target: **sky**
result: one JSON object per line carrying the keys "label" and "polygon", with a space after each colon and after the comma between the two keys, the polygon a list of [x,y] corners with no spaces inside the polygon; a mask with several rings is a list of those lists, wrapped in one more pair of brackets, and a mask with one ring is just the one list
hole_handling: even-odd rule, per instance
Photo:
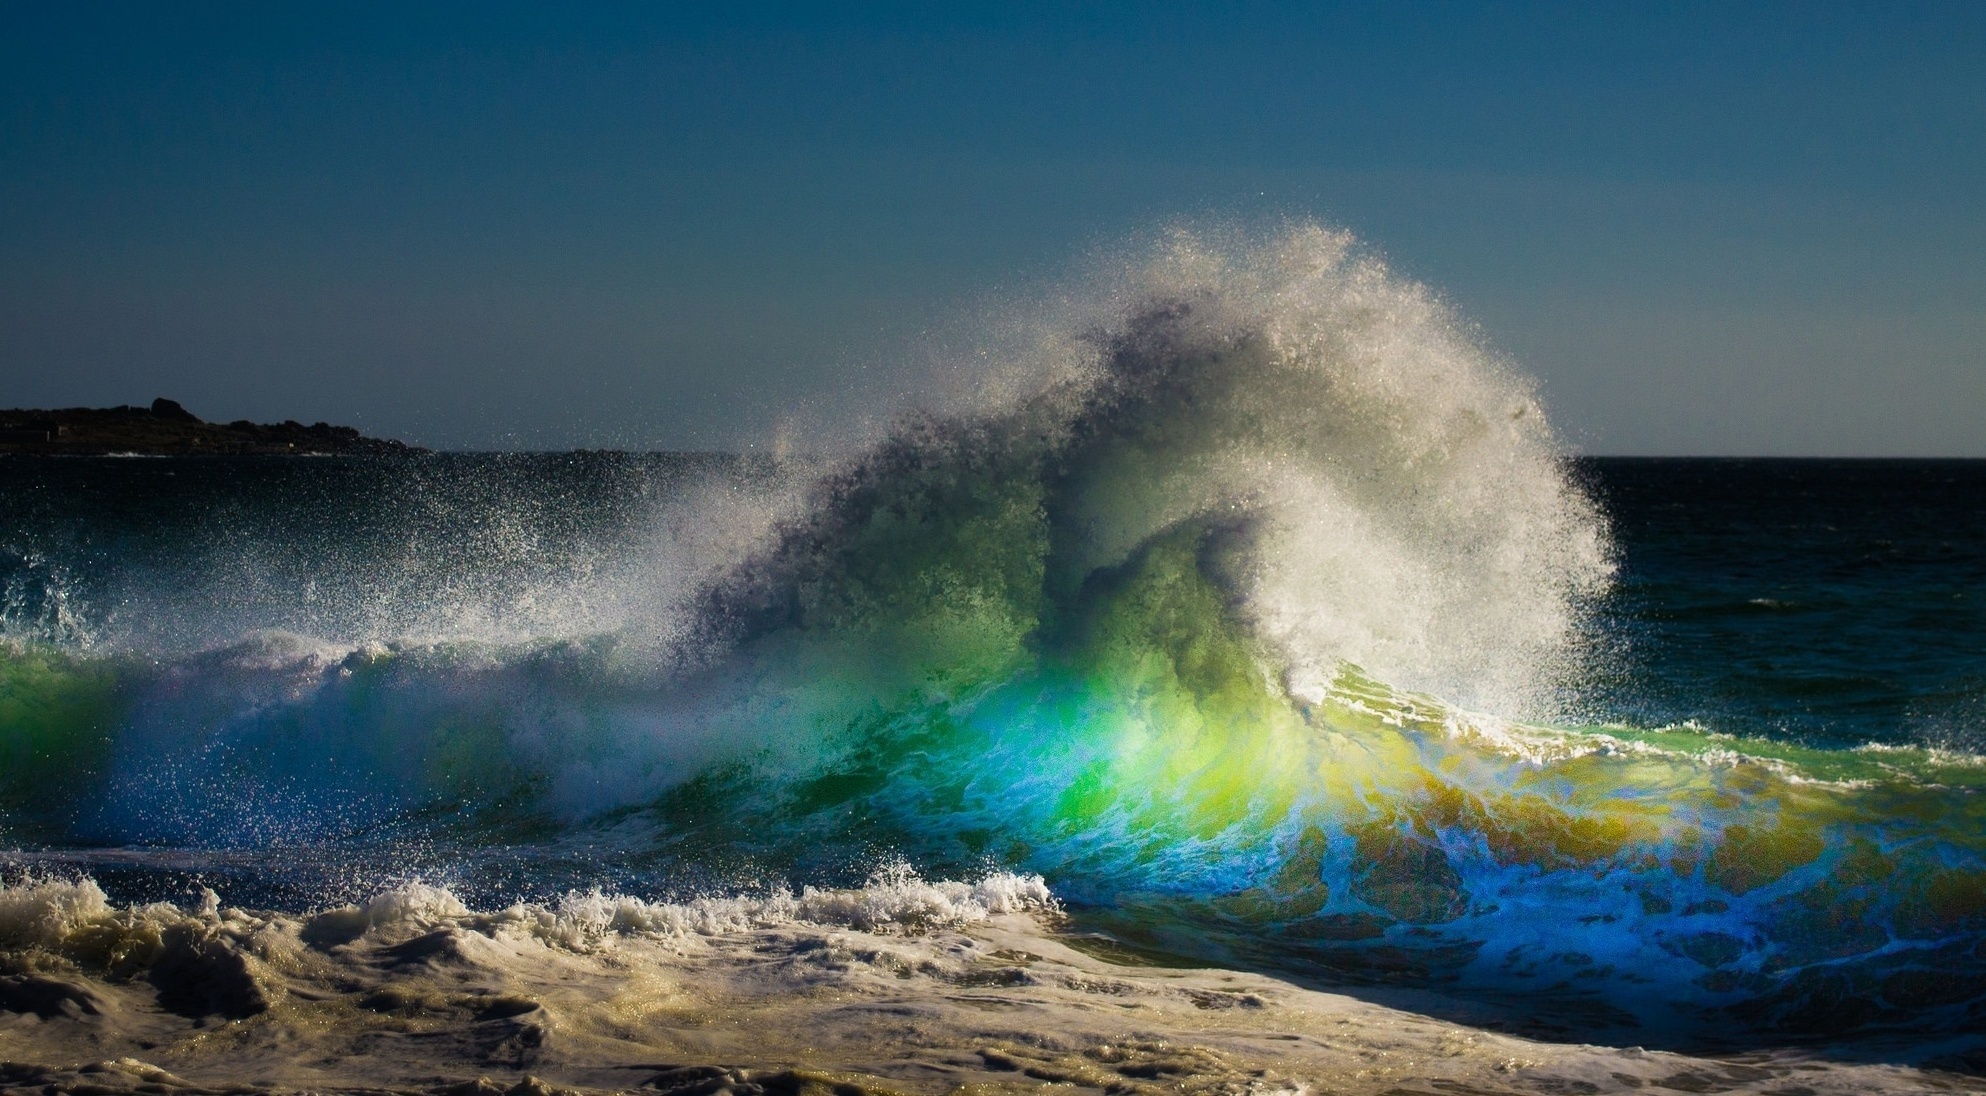
{"label": "sky", "polygon": [[1591,454],[1986,456],[1986,3],[674,5],[656,4],[50,4],[0,0],[0,407],[106,405],[173,397],[207,419],[326,420],[442,448],[736,447],[763,442],[784,413],[896,384],[919,334],[1169,222],[1313,217],[1347,229],[1455,305],[1492,349],[1532,375],[1568,444]]}

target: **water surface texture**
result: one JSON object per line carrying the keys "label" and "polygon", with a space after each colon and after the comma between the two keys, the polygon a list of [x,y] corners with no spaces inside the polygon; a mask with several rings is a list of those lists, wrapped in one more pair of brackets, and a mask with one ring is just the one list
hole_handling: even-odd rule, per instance
{"label": "water surface texture", "polygon": [[1986,1019],[1986,468],[1981,463],[1568,459],[1525,379],[1483,349],[1439,301],[1331,232],[1301,229],[1245,248],[1186,238],[1016,341],[984,387],[828,457],[486,453],[387,459],[7,459],[0,468],[0,835],[24,872],[87,870],[119,899],[173,898],[209,885],[227,901],[298,910],[367,897],[416,875],[483,906],[594,889],[657,900],[857,881],[890,864],[942,878],[1037,872],[1085,931],[1131,955],[1222,963],[1331,985],[1431,987],[1646,1043],[1662,1032],[1780,1037],[1961,1033]]}

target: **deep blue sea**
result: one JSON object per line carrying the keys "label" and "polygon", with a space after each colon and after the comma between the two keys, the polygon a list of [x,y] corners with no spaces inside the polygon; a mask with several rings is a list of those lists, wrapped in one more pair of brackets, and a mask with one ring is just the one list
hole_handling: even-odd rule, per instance
{"label": "deep blue sea", "polygon": [[1587,459],[1581,468],[1609,516],[1623,564],[1613,593],[1605,599],[1599,629],[1623,644],[1625,668],[1601,707],[1614,717],[1645,723],[1699,722],[1707,728],[1839,748],[1871,743],[1920,745],[1970,753],[1986,752],[1986,460],[1646,459]]}

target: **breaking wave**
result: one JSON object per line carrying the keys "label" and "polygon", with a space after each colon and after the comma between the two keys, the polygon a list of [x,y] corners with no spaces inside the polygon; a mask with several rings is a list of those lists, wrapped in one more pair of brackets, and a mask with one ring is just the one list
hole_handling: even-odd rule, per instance
{"label": "breaking wave", "polygon": [[[1977,759],[1908,750],[1854,753],[1718,738],[1690,728],[1570,727],[1580,682],[1607,654],[1587,622],[1614,569],[1606,522],[1572,478],[1530,385],[1483,349],[1443,304],[1338,233],[1303,224],[1264,240],[1178,234],[1094,291],[1073,294],[999,342],[1007,357],[946,408],[901,416],[876,439],[820,461],[728,467],[671,497],[668,530],[552,583],[411,584],[404,630],[379,613],[280,614],[223,642],[162,655],[143,628],[104,640],[60,598],[7,594],[11,638],[0,661],[0,810],[24,843],[268,851],[254,870],[272,873],[287,849],[393,850],[496,893],[608,876],[656,887],[692,874],[829,878],[893,856],[948,876],[986,864],[1042,875],[1082,921],[1138,947],[1344,979],[1574,997],[1622,1023],[1753,1024],[1793,1031],[1971,1023],[1986,1000],[1986,881]],[[761,915],[766,907],[658,906],[595,895],[530,914],[559,933]],[[917,884],[928,916],[1046,901]],[[857,921],[871,902],[810,891],[778,900]]]}

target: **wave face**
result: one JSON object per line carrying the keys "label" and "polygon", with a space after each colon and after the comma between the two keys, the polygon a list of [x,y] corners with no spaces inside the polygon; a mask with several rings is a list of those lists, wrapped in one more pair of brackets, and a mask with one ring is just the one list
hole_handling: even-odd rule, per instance
{"label": "wave face", "polygon": [[[22,546],[11,559],[0,677],[0,810],[22,844],[172,847],[96,858],[99,869],[304,880],[290,897],[363,891],[384,871],[417,868],[471,893],[675,887],[859,874],[888,859],[951,878],[992,867],[1041,873],[1082,923],[1135,948],[1322,977],[1574,1002],[1586,1025],[1799,1031],[1962,1029],[1986,1009],[1986,854],[1977,760],[1926,749],[1846,751],[1672,729],[1569,725],[1591,682],[1622,673],[1600,617],[1617,555],[1599,506],[1576,484],[1528,384],[1485,352],[1438,300],[1330,230],[1300,225],[1265,241],[1177,235],[1104,286],[1051,309],[953,409],[906,416],[872,442],[820,462],[651,462],[645,478],[593,457],[535,465],[555,486],[504,490],[502,466],[339,463],[299,536],[292,491],[245,517],[218,503],[172,520],[218,544],[101,579],[117,538]],[[339,507],[444,506],[461,509],[389,537]],[[578,499],[615,500],[573,532]]]}

